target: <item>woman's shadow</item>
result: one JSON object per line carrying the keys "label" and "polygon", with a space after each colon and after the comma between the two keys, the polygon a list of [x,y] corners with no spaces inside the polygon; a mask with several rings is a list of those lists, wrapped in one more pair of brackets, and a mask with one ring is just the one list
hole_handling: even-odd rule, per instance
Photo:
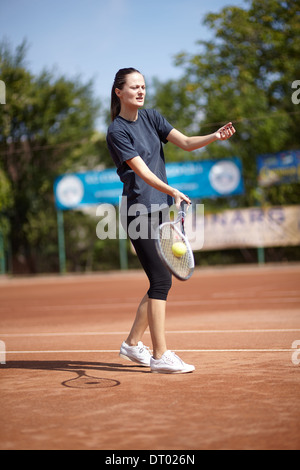
{"label": "woman's shadow", "polygon": [[97,372],[95,371],[116,372],[119,376],[119,373],[129,372],[140,373],[144,373],[148,374],[150,370],[132,363],[127,365],[116,363],[77,361],[69,361],[65,360],[57,361],[28,361],[9,361],[0,369],[19,369],[36,370],[70,372],[75,374],[75,376],[60,383],[61,385],[68,388],[79,388],[83,389],[100,388],[111,388],[121,385],[121,381],[114,379],[106,378],[90,375],[91,371]]}

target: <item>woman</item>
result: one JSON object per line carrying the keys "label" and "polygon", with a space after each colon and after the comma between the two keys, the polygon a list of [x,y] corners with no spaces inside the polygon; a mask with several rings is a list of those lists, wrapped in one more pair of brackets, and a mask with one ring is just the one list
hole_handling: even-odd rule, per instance
{"label": "woman", "polygon": [[[118,70],[112,89],[111,104],[111,113],[112,123],[109,127],[107,135],[107,144],[121,180],[124,184],[123,196],[126,202],[125,211],[127,216],[126,228],[141,263],[150,281],[150,289],[142,300],[129,336],[122,344],[120,352],[121,357],[150,368],[154,373],[187,373],[195,370],[194,366],[186,364],[174,353],[167,349],[165,330],[166,302],[172,283],[171,275],[162,263],[156,251],[154,238],[150,235],[165,216],[164,210],[160,210],[159,217],[152,217],[153,207],[170,207],[175,202],[178,208],[183,200],[190,205],[190,199],[178,190],[168,185],[162,143],[170,142],[187,151],[192,151],[203,147],[215,141],[228,139],[236,132],[231,122],[211,135],[194,137],[188,137],[172,127],[156,110],[140,110],[144,105],[146,90],[144,77],[138,70],[131,68]],[[137,218],[133,213],[133,207],[139,207],[138,215],[139,225],[142,215],[149,229],[148,236],[140,237],[133,236],[130,230]],[[153,357],[142,342],[143,334],[149,325],[153,348]]]}

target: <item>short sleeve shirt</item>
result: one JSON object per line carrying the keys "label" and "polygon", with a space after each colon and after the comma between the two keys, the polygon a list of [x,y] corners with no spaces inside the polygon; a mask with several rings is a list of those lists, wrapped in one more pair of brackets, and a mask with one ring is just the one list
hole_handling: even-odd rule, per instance
{"label": "short sleeve shirt", "polygon": [[171,206],[173,202],[171,197],[151,187],[130,168],[127,161],[135,157],[140,156],[152,172],[165,183],[167,183],[167,179],[164,154],[163,149],[163,143],[167,143],[167,137],[173,128],[164,117],[154,110],[139,110],[137,122],[128,121],[118,115],[109,128],[107,134],[107,144],[112,158],[117,168],[117,172],[121,180],[124,184],[123,195],[127,197],[127,202],[128,208],[135,204],[141,204],[146,207],[148,213],[152,211],[152,205],[166,205]]}

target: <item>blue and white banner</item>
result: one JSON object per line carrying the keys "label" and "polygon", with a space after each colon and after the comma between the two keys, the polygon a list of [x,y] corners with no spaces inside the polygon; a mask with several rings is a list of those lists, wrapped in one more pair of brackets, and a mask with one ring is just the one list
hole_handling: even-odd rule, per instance
{"label": "blue and white banner", "polygon": [[258,179],[260,186],[267,187],[280,184],[300,182],[300,150],[291,150],[272,154],[261,155],[257,157]]}
{"label": "blue and white banner", "polygon": [[57,178],[54,185],[54,190],[56,207],[61,210],[69,210],[78,208],[82,206],[95,205],[103,203],[108,203],[116,206],[119,202],[119,198],[122,194],[123,185],[115,169],[108,169],[110,170],[98,171],[92,171],[84,173],[70,174],[63,175]]}
{"label": "blue and white banner", "polygon": [[239,195],[244,193],[244,187],[242,173],[242,164],[240,159],[236,158],[230,158],[232,159],[200,161],[194,161],[178,163],[173,163],[167,164],[167,174],[169,184],[187,195],[192,199],[198,199],[216,197]]}
{"label": "blue and white banner", "polygon": [[[176,188],[187,195],[192,199],[197,199],[215,197],[223,197],[244,194],[244,187],[242,173],[242,164],[240,159],[236,158],[231,159],[200,161],[193,161],[177,163],[171,163],[166,165],[168,181],[171,186]],[[57,178],[54,185],[54,190],[56,207],[61,210],[69,210],[78,208],[85,205],[97,205],[103,203],[107,203],[115,205],[119,205],[119,199],[122,195],[123,185],[119,178],[115,168],[102,171],[92,171],[84,173],[70,174],[63,175]]]}

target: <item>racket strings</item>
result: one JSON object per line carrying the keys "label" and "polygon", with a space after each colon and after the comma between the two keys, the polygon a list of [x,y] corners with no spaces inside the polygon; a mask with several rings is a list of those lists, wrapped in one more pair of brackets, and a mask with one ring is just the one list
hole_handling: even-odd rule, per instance
{"label": "racket strings", "polygon": [[[176,230],[172,224],[166,224],[161,226],[159,230],[159,241],[162,257],[163,255],[164,260],[174,273],[178,277],[182,279],[186,279],[190,276],[193,269],[193,263],[191,257],[189,248],[184,237]],[[173,252],[172,248],[174,243],[181,242],[186,246],[186,253],[180,257],[176,257]]]}

